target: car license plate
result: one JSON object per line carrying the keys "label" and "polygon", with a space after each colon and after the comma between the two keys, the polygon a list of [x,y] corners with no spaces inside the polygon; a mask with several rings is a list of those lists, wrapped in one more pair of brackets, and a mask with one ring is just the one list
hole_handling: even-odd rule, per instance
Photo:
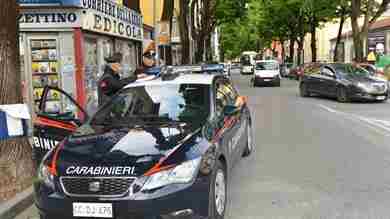
{"label": "car license plate", "polygon": [[112,204],[110,203],[73,203],[73,216],[76,217],[82,217],[101,218],[112,218],[113,216]]}
{"label": "car license plate", "polygon": [[377,96],[376,99],[379,100],[385,100],[385,96]]}
{"label": "car license plate", "polygon": [[264,81],[269,82],[267,81],[271,81],[271,79],[264,79]]}

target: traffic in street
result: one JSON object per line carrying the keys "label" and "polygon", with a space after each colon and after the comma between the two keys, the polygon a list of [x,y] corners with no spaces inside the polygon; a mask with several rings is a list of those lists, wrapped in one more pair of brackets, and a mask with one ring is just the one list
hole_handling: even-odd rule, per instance
{"label": "traffic in street", "polygon": [[275,218],[387,218],[389,214],[390,195],[390,178],[388,172],[390,168],[390,149],[389,145],[390,135],[390,103],[338,103],[336,99],[321,98],[317,97],[303,98],[299,95],[298,82],[294,80],[283,79],[280,87],[248,87],[248,81],[251,76],[243,76],[233,72],[232,76],[241,94],[249,96],[249,105],[255,121],[254,126],[255,149],[252,156],[241,161],[234,170],[229,185],[229,198],[227,215],[228,219]]}
{"label": "traffic in street", "polygon": [[[248,104],[253,121],[254,147],[251,155],[240,160],[235,166],[228,178],[225,219],[270,218],[385,218],[389,212],[386,206],[390,205],[390,177],[386,173],[390,168],[390,150],[388,143],[390,139],[389,102],[381,103],[339,103],[336,99],[315,97],[304,98],[299,95],[299,81],[282,78],[281,87],[253,87],[249,82],[253,75],[241,75],[238,69],[231,72],[232,81],[240,94],[248,97]],[[38,217],[35,207],[32,207],[16,218]]]}

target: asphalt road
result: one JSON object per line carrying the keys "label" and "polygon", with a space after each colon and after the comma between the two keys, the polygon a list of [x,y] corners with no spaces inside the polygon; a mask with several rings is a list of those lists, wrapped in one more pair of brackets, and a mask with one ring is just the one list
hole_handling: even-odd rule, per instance
{"label": "asphalt road", "polygon": [[306,219],[333,218],[360,218],[370,219],[389,218],[390,212],[390,101],[386,103],[352,103],[342,104],[330,99],[314,98],[301,98],[298,93],[298,82],[286,79],[282,83],[282,87],[250,87],[248,83],[250,76],[242,76],[234,73],[233,78],[242,95],[249,95],[249,102],[255,122],[255,133],[256,151],[252,156],[241,161],[232,173],[229,185],[230,190],[227,219],[294,218]]}
{"label": "asphalt road", "polygon": [[[341,104],[329,99],[313,98],[302,98],[298,96],[297,82],[290,80],[282,80],[282,87],[261,87],[255,88],[249,87],[249,76],[241,76],[237,73],[233,75],[235,83],[242,95],[247,95],[254,120],[254,124],[256,148],[251,156],[239,162],[229,180],[228,208],[226,219],[284,219],[297,218],[302,219],[355,218],[370,219],[389,218],[390,212],[390,102],[369,104],[361,103],[353,103]],[[33,207],[16,219],[36,218],[36,213]]]}

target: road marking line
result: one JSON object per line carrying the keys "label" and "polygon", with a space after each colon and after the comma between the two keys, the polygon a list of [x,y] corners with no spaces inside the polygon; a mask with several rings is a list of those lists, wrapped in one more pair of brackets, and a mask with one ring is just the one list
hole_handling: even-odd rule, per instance
{"label": "road marking line", "polygon": [[327,111],[334,113],[340,113],[340,111],[335,110],[331,108],[321,104],[316,105],[319,106],[321,108],[325,109]]}
{"label": "road marking line", "polygon": [[377,120],[375,119],[363,117],[358,117],[359,120],[360,118],[360,120],[368,123],[372,125],[383,129],[389,132],[390,132],[390,127],[388,127],[377,122]]}
{"label": "road marking line", "polygon": [[383,130],[389,132],[387,135],[390,133],[390,121],[376,119],[374,118],[370,118],[354,114],[350,113],[348,113],[336,110],[332,108],[321,104],[317,104],[317,106],[329,112],[336,114],[344,115],[346,117],[350,119],[357,120],[363,122],[364,122],[374,128],[378,131],[380,130],[383,131]]}

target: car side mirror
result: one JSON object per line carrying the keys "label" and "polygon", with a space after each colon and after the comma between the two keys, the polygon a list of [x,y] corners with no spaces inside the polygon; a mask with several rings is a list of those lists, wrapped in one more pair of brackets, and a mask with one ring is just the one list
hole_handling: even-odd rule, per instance
{"label": "car side mirror", "polygon": [[223,110],[223,114],[226,116],[232,116],[237,114],[240,110],[240,108],[236,106],[232,105],[228,105],[226,106],[225,106]]}

